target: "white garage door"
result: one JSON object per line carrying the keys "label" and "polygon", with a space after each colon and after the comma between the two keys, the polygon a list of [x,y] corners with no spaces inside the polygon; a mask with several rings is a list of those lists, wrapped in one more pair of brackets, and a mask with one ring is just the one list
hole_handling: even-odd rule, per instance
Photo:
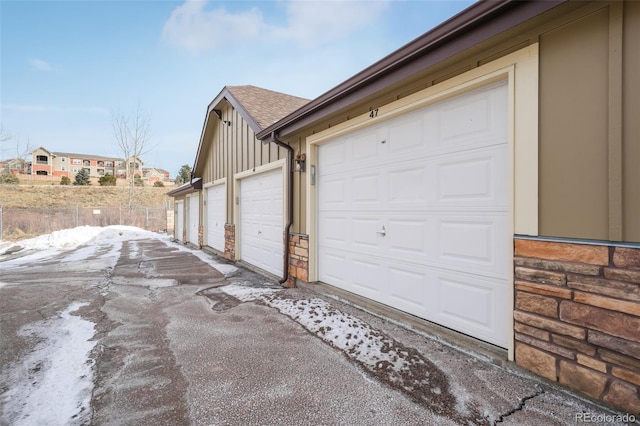
{"label": "white garage door", "polygon": [[225,236],[224,231],[224,227],[226,219],[226,186],[222,184],[207,189],[207,203],[206,205],[207,219],[206,225],[207,245],[224,253]]}
{"label": "white garage door", "polygon": [[184,229],[184,202],[185,201],[181,200],[176,202],[177,217],[175,225],[176,228],[175,237],[178,241],[182,242],[184,237],[183,235]]}
{"label": "white garage door", "polygon": [[243,178],[240,182],[240,255],[241,259],[264,270],[279,276],[283,275],[283,181],[282,170],[278,169]]}
{"label": "white garage door", "polygon": [[194,245],[198,245],[198,237],[199,215],[199,195],[188,197],[188,241]]}
{"label": "white garage door", "polygon": [[499,83],[378,124],[331,141],[318,147],[318,272],[320,280],[503,347],[507,347],[509,332],[508,273],[509,269],[508,170],[508,111],[506,83]]}

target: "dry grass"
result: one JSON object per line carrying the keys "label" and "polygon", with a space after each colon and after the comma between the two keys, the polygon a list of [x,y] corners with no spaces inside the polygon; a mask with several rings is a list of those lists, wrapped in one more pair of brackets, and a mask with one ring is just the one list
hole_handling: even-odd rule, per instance
{"label": "dry grass", "polygon": [[154,231],[167,230],[167,211],[173,211],[173,199],[165,194],[173,188],[158,188],[150,187],[134,188],[134,209],[128,210],[129,187],[71,186],[49,185],[0,185],[1,231],[0,240],[15,241],[48,233],[58,230],[83,225],[102,226],[120,224],[135,226]]}
{"label": "dry grass", "polygon": [[[91,207],[128,206],[129,187],[74,186],[45,185],[0,185],[0,207],[29,208],[76,207]],[[142,207],[172,207],[172,198],[165,194],[173,188],[142,187],[134,189],[134,205]]]}

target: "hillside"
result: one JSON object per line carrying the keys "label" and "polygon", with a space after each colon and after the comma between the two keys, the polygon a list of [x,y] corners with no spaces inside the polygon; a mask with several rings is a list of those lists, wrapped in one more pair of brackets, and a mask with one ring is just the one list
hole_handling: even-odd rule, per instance
{"label": "hillside", "polygon": [[[67,207],[75,206],[84,207],[91,207],[124,206],[128,205],[129,187],[75,186],[47,185],[0,185],[0,207],[24,208]],[[135,187],[134,192],[134,205],[144,207],[171,207],[172,199],[165,194],[173,188]]]}

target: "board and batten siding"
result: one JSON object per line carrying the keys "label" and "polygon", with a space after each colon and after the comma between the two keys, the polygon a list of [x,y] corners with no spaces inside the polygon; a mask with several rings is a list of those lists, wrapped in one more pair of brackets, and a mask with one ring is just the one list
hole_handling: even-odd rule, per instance
{"label": "board and batten siding", "polygon": [[[213,113],[207,124],[208,128],[207,134],[211,135],[211,140],[205,142],[208,149],[203,174],[204,183],[210,183],[227,177],[227,183],[232,182],[235,174],[285,158],[287,154],[285,150],[273,144],[264,144],[255,137],[255,133],[239,112],[228,103],[224,101],[224,105],[221,109],[223,119],[219,120]],[[228,184],[227,189],[226,222],[230,224],[233,220],[233,210],[235,205],[233,185]]]}
{"label": "board and batten siding", "polygon": [[636,2],[603,4],[565,25],[542,34],[540,42],[540,235],[548,236],[617,241],[640,242],[640,167],[640,150],[637,142],[640,138],[640,126],[637,119],[640,113],[640,85],[637,77],[640,73],[640,63],[637,48],[640,44],[640,4]]}

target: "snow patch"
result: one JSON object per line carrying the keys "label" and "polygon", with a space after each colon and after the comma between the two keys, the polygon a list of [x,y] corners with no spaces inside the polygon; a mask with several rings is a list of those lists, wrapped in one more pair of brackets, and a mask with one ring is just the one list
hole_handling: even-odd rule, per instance
{"label": "snow patch", "polygon": [[6,366],[2,376],[9,381],[5,385],[8,389],[2,396],[4,411],[2,415],[2,423],[16,425],[76,425],[87,424],[90,419],[90,402],[93,385],[93,360],[88,357],[96,342],[89,341],[94,335],[94,324],[80,317],[71,314],[88,303],[74,302],[56,317],[26,325],[19,330],[19,335],[38,341],[31,353],[25,356],[20,364]]}

